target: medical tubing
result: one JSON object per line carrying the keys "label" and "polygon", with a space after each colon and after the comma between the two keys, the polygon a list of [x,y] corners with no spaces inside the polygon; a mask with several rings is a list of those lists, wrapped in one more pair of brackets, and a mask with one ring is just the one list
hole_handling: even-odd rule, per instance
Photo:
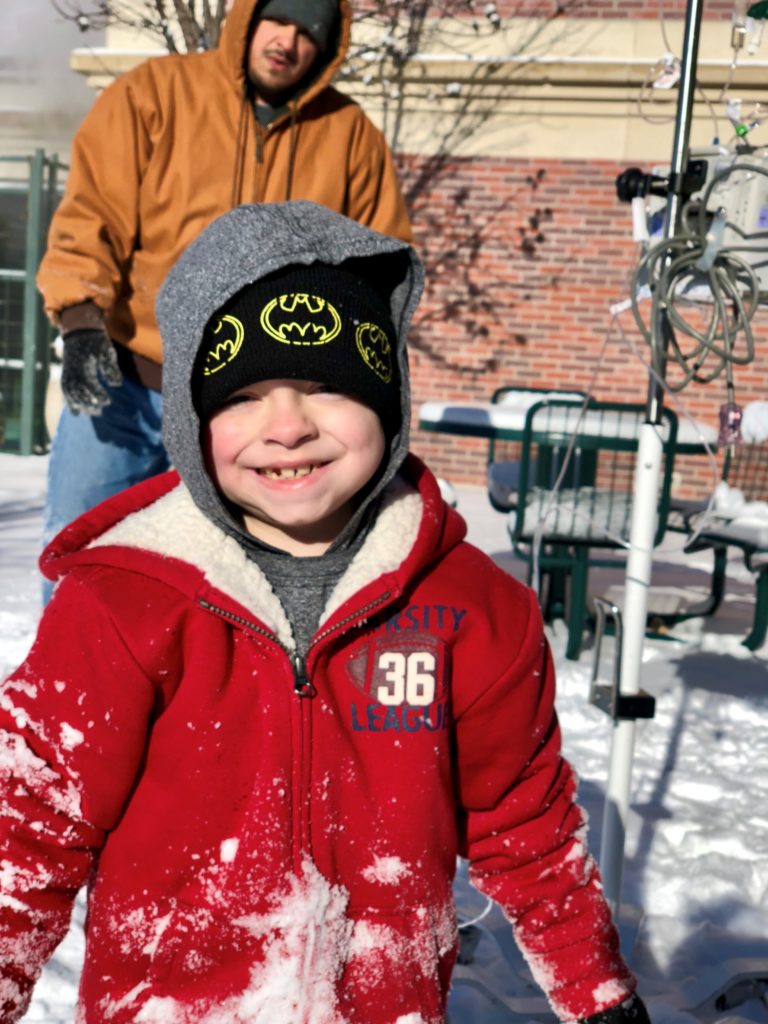
{"label": "medical tubing", "polygon": [[[631,281],[631,310],[641,335],[649,345],[652,341],[652,331],[641,314],[641,277],[647,277],[651,293],[651,310],[648,323],[653,324],[662,312],[666,315],[672,334],[668,355],[682,371],[682,377],[667,388],[679,392],[692,381],[708,384],[725,370],[730,388],[732,365],[747,365],[754,357],[754,339],[750,323],[760,301],[760,283],[754,268],[738,253],[762,250],[759,245],[733,244],[721,247],[711,256],[712,240],[708,238],[708,202],[716,186],[737,171],[768,176],[768,172],[758,164],[742,163],[731,165],[716,174],[701,195],[695,223],[682,232],[649,247],[636,266]],[[712,312],[705,330],[700,330],[686,318],[680,308],[688,299],[677,291],[686,280],[696,281],[705,279],[711,298]],[[692,339],[695,344],[686,352],[678,339],[678,335]],[[744,336],[743,350],[737,351],[735,346],[738,333]]]}

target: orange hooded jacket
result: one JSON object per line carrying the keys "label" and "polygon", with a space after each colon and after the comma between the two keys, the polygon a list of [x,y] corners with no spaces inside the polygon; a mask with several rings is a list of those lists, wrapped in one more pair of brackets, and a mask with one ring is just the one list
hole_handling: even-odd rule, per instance
{"label": "orange hooded jacket", "polygon": [[256,120],[248,94],[245,61],[253,18],[261,0],[234,0],[216,50],[152,57],[113,83],[100,95],[75,136],[66,192],[54,216],[37,280],[49,317],[58,324],[62,310],[88,302],[85,320],[67,326],[93,326],[93,302],[104,315],[111,338],[156,364],[162,361],[161,343],[155,320],[155,297],[166,275],[185,247],[215,218],[240,203],[311,199],[384,233],[409,241],[410,225],[387,144],[357,103],[328,85],[348,52],[351,18],[348,0],[340,0],[340,24],[335,51],[317,76],[265,130]]}

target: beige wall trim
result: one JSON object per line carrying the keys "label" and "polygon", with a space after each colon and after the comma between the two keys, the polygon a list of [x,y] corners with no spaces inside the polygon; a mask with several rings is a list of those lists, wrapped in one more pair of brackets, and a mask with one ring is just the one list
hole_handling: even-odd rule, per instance
{"label": "beige wall trim", "polygon": [[[677,103],[677,88],[652,88],[668,46],[679,47],[684,24],[680,19],[668,22],[591,19],[509,19],[504,31],[450,46],[438,32],[423,38],[428,49],[407,61],[396,81],[376,82],[373,64],[360,49],[338,80],[339,88],[359,101],[401,152],[430,155],[444,151],[459,157],[527,157],[644,162],[668,159]],[[703,25],[697,72],[698,83],[691,136],[692,145],[709,145],[715,137],[728,143],[734,132],[726,117],[725,99],[739,97],[746,120],[757,104],[768,105],[768,41],[764,53],[741,51],[733,69],[729,25],[717,22]],[[149,49],[75,49],[70,64],[97,90],[153,53]],[[768,122],[748,140],[759,145],[768,143]]]}

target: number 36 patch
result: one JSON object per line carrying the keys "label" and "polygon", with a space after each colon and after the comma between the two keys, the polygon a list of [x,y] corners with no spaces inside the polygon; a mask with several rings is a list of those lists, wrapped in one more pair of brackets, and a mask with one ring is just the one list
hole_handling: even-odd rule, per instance
{"label": "number 36 patch", "polygon": [[433,635],[413,634],[406,638],[379,638],[355,655],[348,665],[351,681],[369,700],[385,707],[405,705],[416,708],[426,707],[447,697],[447,650],[443,641]]}

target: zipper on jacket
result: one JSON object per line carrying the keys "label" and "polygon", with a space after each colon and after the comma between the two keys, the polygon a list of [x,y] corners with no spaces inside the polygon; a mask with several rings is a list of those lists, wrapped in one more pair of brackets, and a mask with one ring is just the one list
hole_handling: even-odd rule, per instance
{"label": "zipper on jacket", "polygon": [[299,655],[291,652],[273,633],[261,626],[241,616],[213,604],[202,598],[198,598],[198,603],[202,608],[245,627],[251,631],[263,636],[276,644],[287,656],[292,668],[294,679],[294,691],[299,697],[314,696],[316,692],[306,673],[304,662]]}
{"label": "zipper on jacket", "polygon": [[295,693],[302,698],[315,696],[317,691],[307,675],[305,663],[300,655],[292,653],[273,633],[255,623],[227,610],[214,605],[200,597],[197,602],[205,609],[237,623],[269,639],[282,649],[289,659],[293,671],[294,683],[293,688]]}
{"label": "zipper on jacket", "polygon": [[261,626],[245,618],[218,606],[212,604],[203,598],[197,598],[199,605],[205,609],[237,623],[269,639],[281,647],[290,658],[291,654],[290,652],[273,633]]}
{"label": "zipper on jacket", "polygon": [[[307,654],[320,642],[335,632],[352,623],[362,624],[367,619],[367,614],[387,602],[391,595],[387,592],[375,600],[364,606],[332,626],[324,629],[315,636],[309,646]],[[306,674],[305,661],[296,655],[293,662],[295,666],[301,666]]]}
{"label": "zipper on jacket", "polygon": [[316,635],[310,646],[314,645],[344,626],[352,622],[357,621],[361,624],[365,621],[367,614],[387,602],[390,599],[391,595],[388,591],[375,600],[360,608],[354,613],[341,620],[333,626],[328,627]]}
{"label": "zipper on jacket", "polygon": [[292,658],[292,663],[294,674],[294,691],[299,698],[314,697],[317,692],[306,671],[306,665],[304,659],[298,654],[294,654]]}
{"label": "zipper on jacket", "polygon": [[[306,660],[297,653],[293,653],[271,632],[258,624],[227,610],[214,605],[202,598],[197,599],[201,607],[247,628],[252,631],[269,639],[282,649],[288,657],[292,667],[294,681],[293,688],[298,698],[313,698],[318,692],[307,673]],[[364,606],[331,627],[327,628],[316,635],[309,647],[307,653],[318,643],[338,630],[355,621],[362,622],[368,613],[388,601],[391,595],[387,593]]]}
{"label": "zipper on jacket", "polygon": [[[389,600],[390,594],[386,593],[377,599],[336,623],[333,627],[327,628],[316,635],[309,646],[307,653],[318,643],[339,629],[355,621],[365,621],[359,617],[364,616],[375,608]],[[292,656],[292,662],[294,670],[294,690],[299,697],[314,697],[317,692],[306,671],[306,660],[297,653]]]}

